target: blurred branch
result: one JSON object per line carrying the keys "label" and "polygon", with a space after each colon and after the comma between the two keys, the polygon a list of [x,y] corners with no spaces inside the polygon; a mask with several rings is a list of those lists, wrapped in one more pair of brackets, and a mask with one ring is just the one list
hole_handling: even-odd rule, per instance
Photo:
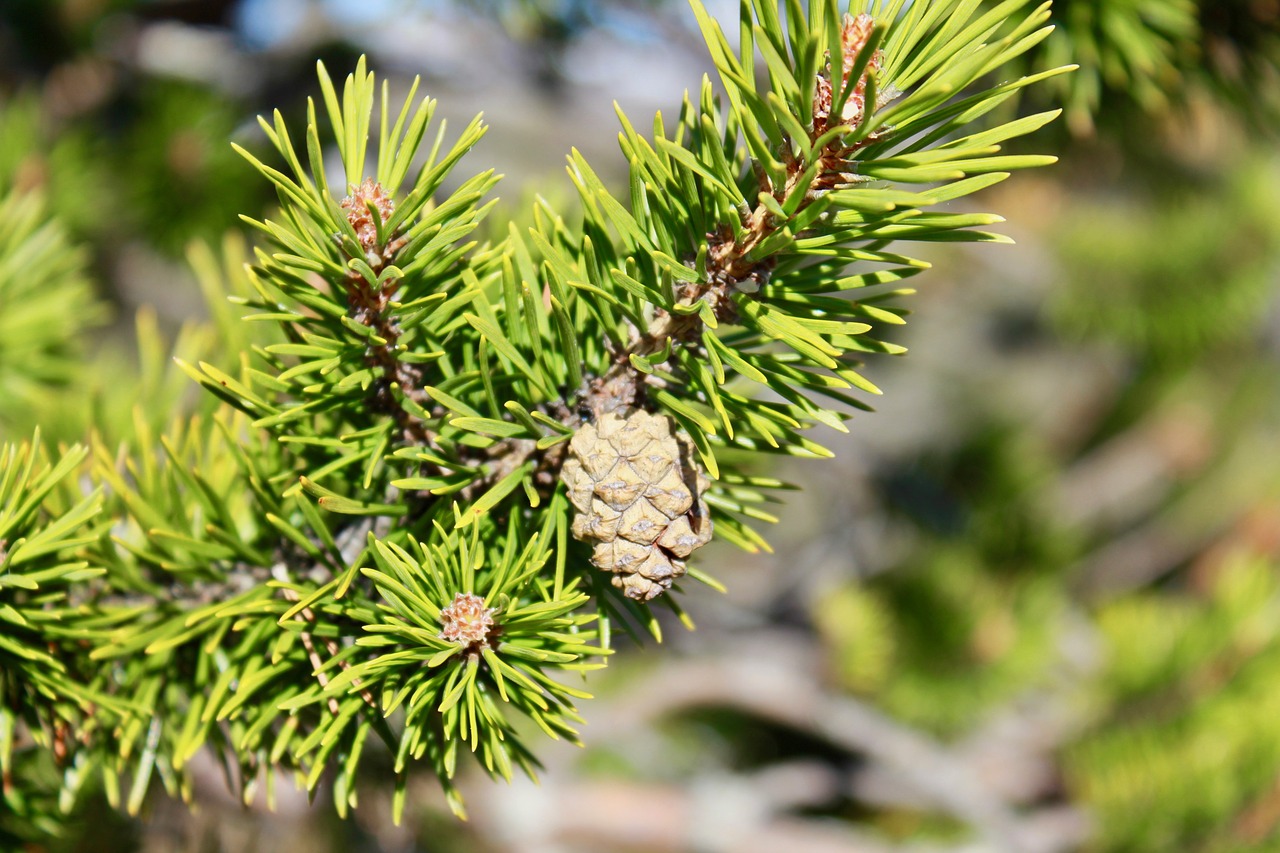
{"label": "blurred branch", "polygon": [[723,656],[673,663],[638,683],[614,700],[593,726],[593,738],[606,742],[679,711],[706,706],[728,707],[820,737],[849,752],[866,757],[918,795],[926,803],[972,826],[986,849],[1009,851],[1049,851],[1069,849],[1078,839],[1078,830],[1048,838],[1044,833],[1030,831],[1030,826],[954,751],[923,734],[898,723],[861,701],[822,690],[814,665],[820,655],[813,647],[772,637],[766,642],[739,645]]}
{"label": "blurred branch", "polygon": [[1166,499],[1171,489],[1203,468],[1211,459],[1218,438],[1203,411],[1177,406],[1174,411],[1161,412],[1113,438],[1074,463],[1060,479],[1056,497],[1060,519],[1068,526],[1114,530],[1122,528],[1154,510]]}
{"label": "blurred branch", "polygon": [[894,843],[835,820],[788,815],[787,810],[827,802],[838,793],[836,776],[829,769],[811,763],[787,763],[750,775],[700,774],[682,784],[648,784],[616,779],[580,782],[543,779],[540,785],[521,781],[509,787],[495,789],[479,804],[476,826],[496,836],[506,849],[529,853],[613,850],[641,850],[652,853],[698,850],[707,853],[775,853],[780,850],[802,850],[806,853],[975,853],[979,851],[1060,850],[1072,848],[1079,836],[1079,818],[1065,809],[1045,809],[1021,821],[1022,837],[1054,841],[1016,846],[988,841],[976,843],[932,842]]}
{"label": "blurred branch", "polygon": [[1256,432],[1237,437],[1223,458],[1215,462],[1205,474],[1195,480],[1195,487],[1162,503],[1162,508],[1125,534],[1108,540],[1084,560],[1077,573],[1079,588],[1088,600],[1108,599],[1143,586],[1191,560],[1223,535],[1250,509],[1280,496],[1280,484],[1273,469],[1257,460],[1269,458],[1270,429],[1264,427]]}

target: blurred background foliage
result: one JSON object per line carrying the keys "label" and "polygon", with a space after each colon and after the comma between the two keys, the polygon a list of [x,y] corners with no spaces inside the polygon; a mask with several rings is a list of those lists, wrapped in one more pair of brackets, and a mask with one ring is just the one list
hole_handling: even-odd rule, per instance
{"label": "blurred background foliage", "polygon": [[[775,473],[799,483],[771,536],[777,555],[750,559],[720,550],[728,596],[701,590],[686,603],[700,627],[657,651],[623,653],[596,682],[585,751],[550,751],[543,786],[477,787],[472,823],[459,825],[425,784],[403,828],[389,826],[388,792],[372,786],[351,823],[281,793],[277,813],[239,812],[212,765],[198,814],[159,800],[134,824],[94,800],[65,823],[53,850],[425,850],[941,850],[1236,851],[1280,849],[1280,162],[1280,0],[1055,0],[1058,29],[1027,65],[1081,64],[1010,110],[1061,104],[1066,117],[1029,144],[1059,152],[1060,166],[991,190],[1018,247],[939,247],[900,338],[911,357],[872,363],[872,378],[888,391],[876,414],[858,418],[829,465],[794,463]],[[206,405],[168,365],[168,353],[225,357],[232,313],[207,314],[200,295],[219,258],[243,258],[235,214],[262,215],[272,200],[227,145],[261,146],[253,116],[307,95],[316,57],[344,68],[361,51],[389,76],[421,74],[452,121],[485,109],[494,130],[473,156],[507,172],[506,199],[564,191],[556,166],[572,144],[623,176],[622,158],[611,156],[614,97],[633,115],[673,107],[705,68],[687,12],[678,2],[567,0],[5,0],[0,22],[0,438],[25,437],[37,424],[51,446],[97,429],[111,445],[139,406],[158,433],[171,413]],[[19,814],[0,814],[0,849],[27,834]],[[14,768],[10,785],[55,771],[45,764]],[[724,0],[711,10],[732,21],[737,4]]]}

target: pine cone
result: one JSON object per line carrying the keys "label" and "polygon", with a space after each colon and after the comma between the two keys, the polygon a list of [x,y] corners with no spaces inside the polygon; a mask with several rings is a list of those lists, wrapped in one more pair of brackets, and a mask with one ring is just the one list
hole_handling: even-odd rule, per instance
{"label": "pine cone", "polygon": [[576,513],[571,529],[577,540],[595,542],[592,564],[615,575],[611,582],[631,598],[645,602],[664,592],[686,572],[685,557],[712,538],[712,523],[702,495],[710,483],[693,462],[693,447],[687,437],[676,434],[670,418],[632,409],[623,416],[613,411],[580,428],[571,441],[561,475]]}

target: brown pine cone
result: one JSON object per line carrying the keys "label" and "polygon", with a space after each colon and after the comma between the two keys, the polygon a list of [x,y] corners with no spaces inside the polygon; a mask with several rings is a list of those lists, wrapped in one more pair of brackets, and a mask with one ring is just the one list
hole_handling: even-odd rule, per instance
{"label": "brown pine cone", "polygon": [[611,412],[580,428],[569,443],[569,455],[560,472],[577,513],[571,528],[576,539],[595,543],[592,564],[613,574],[612,583],[631,598],[646,602],[670,588],[673,582],[686,573],[685,558],[712,538],[712,523],[702,495],[710,483],[693,461],[693,448],[688,438],[677,434],[669,417],[632,409],[623,415]]}

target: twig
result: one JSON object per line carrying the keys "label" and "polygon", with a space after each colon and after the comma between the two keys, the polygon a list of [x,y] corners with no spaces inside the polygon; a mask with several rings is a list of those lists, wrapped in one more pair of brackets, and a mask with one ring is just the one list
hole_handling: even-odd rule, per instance
{"label": "twig", "polygon": [[[762,201],[754,209],[742,204],[740,229],[724,222],[707,234],[706,275],[701,281],[675,283],[676,303],[685,307],[705,302],[720,322],[737,322],[737,308],[732,298],[736,293],[755,299],[771,276],[776,257],[752,258],[752,252],[784,226]],[[614,354],[613,361],[603,374],[589,377],[577,396],[575,409],[560,405],[560,421],[575,429],[583,419],[577,412],[589,412],[592,417],[644,406],[646,386],[656,380],[632,365],[631,356],[648,356],[671,347],[696,345],[705,325],[699,314],[680,314],[658,308],[648,329],[633,329],[629,343]],[[787,167],[782,186],[776,186],[762,168],[755,167],[760,193],[769,193],[780,204],[796,192],[804,192],[796,213],[802,211],[828,191],[857,180],[851,159],[856,150],[876,139],[874,134],[850,145],[837,138],[815,153],[819,166],[806,180],[809,163],[794,154],[790,137],[784,135],[779,152]],[[486,450],[490,459],[504,460],[504,465],[491,465],[489,473],[467,487],[464,495],[481,493],[515,467],[538,455],[539,481],[554,483],[565,450],[560,443],[542,452],[524,439],[502,439]],[[858,31],[848,29],[855,24],[853,17],[846,22],[843,69],[847,84],[852,60],[858,54],[870,33],[870,17],[859,15]],[[810,147],[829,129],[826,117],[807,132]],[[896,92],[877,101],[877,108],[896,96]],[[830,127],[844,120],[833,116]],[[866,78],[857,87],[862,92]]]}
{"label": "twig", "polygon": [[[301,642],[306,650],[316,678],[322,689],[328,688],[329,677],[323,669],[325,662],[317,650],[311,633],[304,630],[299,633]],[[376,700],[368,689],[363,687],[359,679],[354,679],[352,683],[353,687],[359,688],[361,697],[368,705],[376,710],[378,706]],[[294,604],[300,600],[298,593],[290,587],[281,587],[281,596]],[[325,639],[324,643],[330,656],[335,657],[339,654],[340,648],[334,639]],[[317,623],[317,617],[310,607],[305,607],[297,614],[310,623]],[[340,705],[336,697],[329,697],[328,707],[335,716],[340,713]],[[282,563],[272,570],[279,580],[287,577]],[[350,663],[341,660],[338,665],[344,670],[350,668]]]}

